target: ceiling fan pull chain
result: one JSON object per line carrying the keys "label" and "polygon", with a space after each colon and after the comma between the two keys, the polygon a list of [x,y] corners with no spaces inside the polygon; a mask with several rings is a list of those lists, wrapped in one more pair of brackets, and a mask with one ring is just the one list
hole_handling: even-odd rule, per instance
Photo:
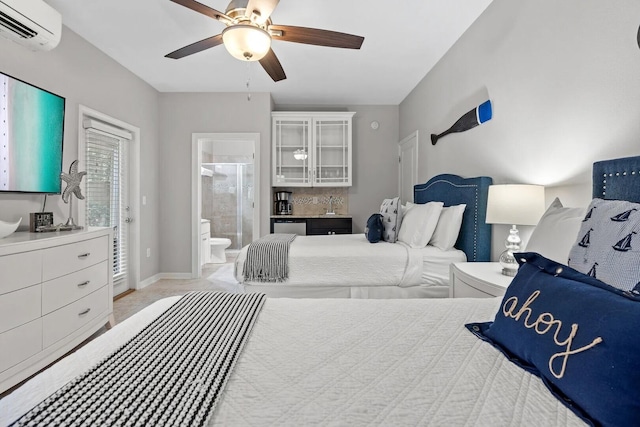
{"label": "ceiling fan pull chain", "polygon": [[246,82],[247,94],[247,101],[251,101],[250,85],[251,73],[251,62],[247,62],[247,78]]}

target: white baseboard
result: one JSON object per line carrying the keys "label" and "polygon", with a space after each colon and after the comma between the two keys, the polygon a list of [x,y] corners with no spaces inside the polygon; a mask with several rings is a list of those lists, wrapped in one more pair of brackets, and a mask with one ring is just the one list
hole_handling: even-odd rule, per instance
{"label": "white baseboard", "polygon": [[192,279],[191,273],[159,273],[146,279],[142,281],[138,284],[137,289],[138,290],[142,289],[162,279],[176,279],[181,280],[188,279]]}

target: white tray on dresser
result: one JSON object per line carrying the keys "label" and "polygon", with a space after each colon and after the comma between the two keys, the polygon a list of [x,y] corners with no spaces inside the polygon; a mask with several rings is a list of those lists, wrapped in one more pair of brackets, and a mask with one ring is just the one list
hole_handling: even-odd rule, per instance
{"label": "white tray on dresser", "polygon": [[113,280],[112,276],[113,238],[110,228],[92,228],[88,230],[42,233],[18,232],[0,240],[0,350],[0,394],[62,356],[107,324],[113,326]]}

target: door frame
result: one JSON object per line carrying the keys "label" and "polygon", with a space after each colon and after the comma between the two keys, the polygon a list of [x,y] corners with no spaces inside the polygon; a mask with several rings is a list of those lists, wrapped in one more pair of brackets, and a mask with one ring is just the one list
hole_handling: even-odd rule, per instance
{"label": "door frame", "polygon": [[253,142],[254,150],[254,183],[253,187],[254,191],[253,222],[253,240],[260,236],[260,172],[260,133],[192,133],[192,165],[191,169],[192,189],[192,194],[191,198],[192,202],[191,210],[192,236],[192,270],[191,274],[192,278],[201,278],[200,251],[200,238],[201,198],[201,183],[202,143],[204,139],[223,139],[229,141],[249,141]]}
{"label": "door frame", "polygon": [[[79,169],[86,169],[85,150],[80,149],[86,147],[85,131],[83,125],[84,119],[95,119],[118,128],[124,129],[132,134],[132,138],[129,142],[129,195],[130,217],[134,219],[129,225],[128,270],[128,289],[140,289],[140,220],[140,145],[141,135],[140,128],[80,104],[78,119],[78,153]],[[78,200],[77,204],[79,224],[86,226],[86,217],[85,213],[86,207],[84,200]],[[82,182],[82,186],[86,193],[86,182]]]}
{"label": "door frame", "polygon": [[413,181],[412,185],[418,184],[419,168],[419,138],[418,129],[403,139],[398,143],[399,168],[398,171],[398,194],[402,196],[402,168],[403,170],[402,156],[403,146],[411,141],[415,139],[415,158],[413,159],[414,163],[412,166],[414,170],[413,177],[412,176]]}

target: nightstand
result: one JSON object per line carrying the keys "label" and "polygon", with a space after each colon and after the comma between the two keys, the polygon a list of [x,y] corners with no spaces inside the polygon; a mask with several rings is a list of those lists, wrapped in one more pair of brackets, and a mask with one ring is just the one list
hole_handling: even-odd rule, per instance
{"label": "nightstand", "polygon": [[502,274],[500,264],[496,262],[464,262],[450,264],[450,283],[449,296],[453,298],[486,298],[504,295],[506,290],[513,278]]}

